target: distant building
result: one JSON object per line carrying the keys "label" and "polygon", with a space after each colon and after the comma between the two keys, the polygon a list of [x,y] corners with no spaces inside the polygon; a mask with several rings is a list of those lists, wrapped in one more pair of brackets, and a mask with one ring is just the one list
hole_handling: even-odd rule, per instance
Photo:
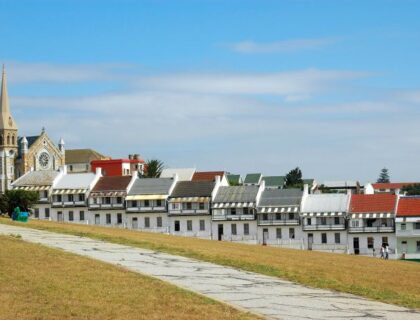
{"label": "distant building", "polygon": [[420,260],[420,197],[401,197],[398,202],[396,218],[396,235],[397,239],[396,254],[397,258],[412,259]]}
{"label": "distant building", "polygon": [[216,177],[219,176],[221,181],[223,185],[228,185],[229,183],[226,173],[223,171],[210,171],[202,172],[196,171],[192,177],[192,181],[210,181],[214,182],[216,181]]}
{"label": "distant building", "polygon": [[65,151],[65,163],[68,168],[68,173],[87,173],[92,171],[91,162],[97,160],[110,160],[112,157],[105,156],[94,150],[90,149],[70,149]]}
{"label": "distant building", "polygon": [[227,179],[230,185],[233,186],[241,185],[243,184],[243,180],[239,174],[227,174]]}
{"label": "distant building", "polygon": [[137,155],[130,155],[128,159],[119,159],[99,160],[95,160],[91,161],[91,171],[94,172],[96,171],[96,168],[102,168],[102,172],[103,176],[129,176],[133,175],[133,173],[137,172],[142,175],[144,171],[145,161]]}
{"label": "distant building", "polygon": [[260,173],[250,173],[245,176],[244,185],[260,185],[262,178],[262,174]]}
{"label": "distant building", "polygon": [[179,181],[191,181],[196,170],[195,168],[166,168],[162,170],[160,177],[161,178],[173,178],[176,173],[178,180]]}
{"label": "distant building", "polygon": [[350,192],[353,194],[357,194],[361,193],[361,187],[359,181],[354,181],[345,180],[341,181],[327,181],[317,187],[317,191],[318,190],[325,193],[345,193]]}
{"label": "distant building", "polygon": [[366,184],[364,190],[365,194],[389,193],[394,194],[399,194],[402,188],[412,185],[416,184],[420,184],[420,182],[400,182],[394,183],[396,182],[392,183],[370,183]]}

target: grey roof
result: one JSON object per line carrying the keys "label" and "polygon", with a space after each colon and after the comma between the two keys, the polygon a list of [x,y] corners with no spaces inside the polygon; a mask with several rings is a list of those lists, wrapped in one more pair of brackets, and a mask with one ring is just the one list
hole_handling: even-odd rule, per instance
{"label": "grey roof", "polygon": [[179,181],[176,185],[170,197],[210,197],[212,193],[214,186],[214,182],[210,181]]}
{"label": "grey roof", "polygon": [[358,186],[358,182],[356,181],[352,181],[346,180],[348,181],[326,181],[323,183],[324,187],[329,188],[355,188]]}
{"label": "grey roof", "polygon": [[303,193],[300,189],[265,189],[262,194],[260,199],[259,206],[289,206],[300,205]]}
{"label": "grey roof", "polygon": [[53,171],[49,170],[51,171],[31,171],[14,181],[12,185],[16,187],[27,186],[51,186],[55,179],[59,173],[58,171]]}
{"label": "grey roof", "polygon": [[260,181],[262,174],[260,173],[250,173],[252,174],[247,174],[244,181],[244,184],[258,184]]}
{"label": "grey roof", "polygon": [[283,187],[285,183],[285,177],[283,176],[265,176],[261,179],[264,181],[265,181],[265,186],[268,187]]}
{"label": "grey roof", "polygon": [[309,194],[304,200],[302,205],[301,212],[346,212],[348,209],[349,195],[345,194]]}
{"label": "grey roof", "polygon": [[174,174],[177,174],[178,178],[178,181],[191,181],[192,178],[195,172],[195,168],[164,168],[161,173],[160,178],[173,178]]}
{"label": "grey roof", "polygon": [[258,193],[259,187],[257,186],[223,186],[219,188],[219,189],[216,195],[214,202],[254,202],[256,201],[256,197]]}
{"label": "grey roof", "polygon": [[133,185],[129,191],[127,195],[150,195],[152,194],[165,195],[169,194],[169,191],[174,181],[172,178],[140,178],[136,179]]}
{"label": "grey roof", "polygon": [[58,182],[54,188],[55,189],[88,189],[90,185],[93,181],[95,178],[95,174],[91,173],[77,173],[73,174],[67,174],[62,177]]}

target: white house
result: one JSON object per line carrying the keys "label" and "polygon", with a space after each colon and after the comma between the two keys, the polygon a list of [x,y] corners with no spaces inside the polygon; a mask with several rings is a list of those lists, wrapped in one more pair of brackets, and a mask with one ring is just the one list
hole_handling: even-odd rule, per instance
{"label": "white house", "polygon": [[396,219],[396,258],[413,259],[420,260],[420,196],[414,196],[410,197],[400,197],[398,201]]}
{"label": "white house", "polygon": [[175,186],[177,181],[177,177],[176,175],[172,178],[136,178],[129,190],[126,200],[126,205],[127,227],[134,229],[140,229],[145,231],[164,232],[169,232],[168,206],[167,201]]}

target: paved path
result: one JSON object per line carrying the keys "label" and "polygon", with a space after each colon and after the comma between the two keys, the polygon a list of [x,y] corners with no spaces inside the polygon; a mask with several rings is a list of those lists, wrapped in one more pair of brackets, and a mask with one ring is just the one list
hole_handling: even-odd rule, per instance
{"label": "paved path", "polygon": [[158,278],[176,285],[205,295],[209,297],[273,319],[355,319],[359,318],[370,319],[420,319],[420,313],[399,307],[372,301],[351,295],[338,293],[325,290],[309,288],[275,278],[191,259],[143,249],[108,243],[92,239],[0,224],[0,234],[20,234],[23,240],[37,243],[122,266],[133,271]]}

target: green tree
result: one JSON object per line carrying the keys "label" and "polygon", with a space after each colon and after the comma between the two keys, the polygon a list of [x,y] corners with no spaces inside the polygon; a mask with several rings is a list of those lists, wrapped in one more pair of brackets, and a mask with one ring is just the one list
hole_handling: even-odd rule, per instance
{"label": "green tree", "polygon": [[164,163],[161,161],[157,159],[153,159],[146,161],[145,168],[144,178],[156,178],[160,177],[162,171],[164,167]]}
{"label": "green tree", "polygon": [[7,190],[5,193],[0,195],[0,208],[1,212],[11,214],[16,207],[19,207],[21,211],[28,211],[38,200],[39,196],[37,192],[21,190]]}
{"label": "green tree", "polygon": [[286,176],[286,188],[302,188],[303,184],[302,175],[302,173],[299,167],[295,167],[297,168],[291,170]]}
{"label": "green tree", "polygon": [[412,184],[414,185],[409,185],[405,186],[400,190],[407,195],[420,195],[420,184]]}
{"label": "green tree", "polygon": [[377,180],[377,183],[388,183],[390,182],[390,178],[388,169],[387,168],[383,168],[381,171],[379,176]]}

